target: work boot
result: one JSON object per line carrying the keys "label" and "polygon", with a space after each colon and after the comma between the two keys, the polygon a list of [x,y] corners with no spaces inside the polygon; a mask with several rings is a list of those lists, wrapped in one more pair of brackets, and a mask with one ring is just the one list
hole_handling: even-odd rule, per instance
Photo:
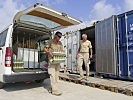
{"label": "work boot", "polygon": [[89,81],[89,76],[86,76],[86,81]]}
{"label": "work boot", "polygon": [[52,88],[49,88],[48,91],[50,93],[52,93]]}
{"label": "work boot", "polygon": [[57,90],[53,90],[52,93],[52,95],[60,96],[62,93],[61,91]]}
{"label": "work boot", "polygon": [[85,78],[83,76],[78,78],[77,79],[77,80],[81,80]]}

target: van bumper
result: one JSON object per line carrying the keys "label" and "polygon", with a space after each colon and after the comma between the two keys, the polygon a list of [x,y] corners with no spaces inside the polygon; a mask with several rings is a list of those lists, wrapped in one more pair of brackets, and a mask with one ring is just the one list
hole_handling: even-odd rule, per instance
{"label": "van bumper", "polygon": [[45,79],[50,77],[49,76],[48,72],[44,72],[42,73],[28,73],[18,74],[4,75],[3,76],[3,82],[6,83],[18,82],[27,81],[32,81]]}

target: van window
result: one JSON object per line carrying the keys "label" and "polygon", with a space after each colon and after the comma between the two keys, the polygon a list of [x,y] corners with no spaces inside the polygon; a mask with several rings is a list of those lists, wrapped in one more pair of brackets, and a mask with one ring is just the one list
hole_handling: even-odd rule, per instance
{"label": "van window", "polygon": [[4,31],[0,33],[0,47],[4,46],[5,44],[7,34],[8,30],[7,28],[5,31],[4,29]]}
{"label": "van window", "polygon": [[35,16],[29,15],[24,15],[20,17],[20,20],[23,21],[28,22],[37,23],[45,26],[51,28],[53,28],[61,26],[61,25],[53,21],[43,18]]}

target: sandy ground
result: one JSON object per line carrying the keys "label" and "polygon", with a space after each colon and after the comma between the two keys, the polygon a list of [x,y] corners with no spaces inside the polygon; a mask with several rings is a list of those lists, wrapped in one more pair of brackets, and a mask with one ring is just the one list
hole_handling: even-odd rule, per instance
{"label": "sandy ground", "polygon": [[7,84],[5,88],[4,89],[0,89],[0,100],[133,100],[133,96],[128,96],[123,94],[111,92],[106,90],[101,90],[96,88],[88,87],[90,86],[85,86],[78,84],[71,83],[62,81],[59,81],[59,86],[63,93],[61,96],[55,96],[50,94],[47,90],[50,86],[49,84],[50,80],[48,79],[47,79],[41,84],[31,83],[27,84],[23,83],[17,83]]}

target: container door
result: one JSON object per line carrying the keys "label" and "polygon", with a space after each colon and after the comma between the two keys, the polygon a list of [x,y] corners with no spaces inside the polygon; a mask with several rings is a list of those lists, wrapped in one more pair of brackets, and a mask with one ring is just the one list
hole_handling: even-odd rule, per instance
{"label": "container door", "polygon": [[119,42],[120,58],[120,75],[123,76],[133,76],[133,12],[128,12],[130,13],[123,14],[118,16],[118,21],[119,37]]}
{"label": "container door", "polygon": [[128,59],[128,75],[133,77],[133,11],[132,14],[127,15],[127,52],[128,54],[127,53]]}
{"label": "container door", "polygon": [[116,39],[115,20],[115,16],[113,16],[109,18],[104,20],[97,23],[96,22],[95,31],[96,29],[95,33],[96,49],[96,72],[98,73],[102,73],[116,75],[117,73],[117,67],[116,60],[117,56],[116,51],[116,42],[115,44]]}
{"label": "container door", "polygon": [[70,32],[67,36],[67,66],[69,71],[70,69],[70,71],[75,73],[76,71],[77,73],[77,65],[76,56],[79,45],[79,39],[80,41],[79,36],[80,35],[79,31],[74,31],[76,32]]}
{"label": "container door", "polygon": [[80,32],[78,31],[74,32],[72,34],[72,43],[71,41],[72,45],[71,44],[72,48],[71,46],[72,50],[72,59],[71,64],[72,62],[71,66],[72,64],[72,71],[77,73],[77,63],[76,56],[79,45],[79,42],[80,38],[79,40]]}
{"label": "container door", "polygon": [[120,70],[119,68],[120,72],[120,75],[123,76],[127,76],[128,74],[128,69],[127,65],[128,67],[127,63],[128,64],[127,58],[127,54],[126,50],[127,52],[127,47],[126,43],[127,39],[126,34],[126,26],[125,15],[121,15],[123,16],[119,16],[118,19],[118,31],[119,35],[118,33],[119,39],[119,62]]}
{"label": "container door", "polygon": [[71,39],[72,41],[71,37],[72,39],[71,34],[68,34],[66,38],[67,38],[67,64],[68,70],[72,70],[72,64],[71,66],[72,62],[71,64],[72,58],[72,47],[71,49],[72,46],[71,41],[72,43]]}

